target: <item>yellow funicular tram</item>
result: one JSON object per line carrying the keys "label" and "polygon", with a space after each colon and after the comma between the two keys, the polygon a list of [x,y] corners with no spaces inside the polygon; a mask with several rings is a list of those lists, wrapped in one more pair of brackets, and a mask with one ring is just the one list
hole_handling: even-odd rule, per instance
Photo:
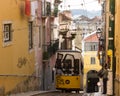
{"label": "yellow funicular tram", "polygon": [[56,89],[61,90],[66,92],[66,91],[68,92],[73,91],[80,92],[78,91],[83,90],[83,66],[84,68],[82,56],[80,51],[66,50],[58,50],[56,54],[56,65],[55,63],[56,74],[55,79],[56,77]]}

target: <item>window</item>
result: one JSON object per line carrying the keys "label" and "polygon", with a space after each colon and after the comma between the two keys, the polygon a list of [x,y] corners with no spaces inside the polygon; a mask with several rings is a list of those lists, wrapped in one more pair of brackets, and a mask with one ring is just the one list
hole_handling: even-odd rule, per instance
{"label": "window", "polygon": [[98,43],[96,42],[86,42],[84,48],[85,46],[85,51],[97,51],[98,49]]}
{"label": "window", "polygon": [[11,41],[12,37],[11,39],[12,35],[11,37],[12,33],[11,28],[12,30],[11,26],[12,28],[12,24],[10,23],[6,24],[4,24],[4,32],[3,30],[4,34],[4,42],[7,42]]}
{"label": "window", "polygon": [[49,16],[50,16],[51,12],[51,3],[50,2],[46,2],[46,15]]}
{"label": "window", "polygon": [[93,44],[91,44],[91,51],[97,51],[97,47],[96,49],[97,46]]}
{"label": "window", "polygon": [[91,57],[91,64],[95,64],[95,57]]}
{"label": "window", "polygon": [[33,27],[33,22],[29,22],[29,49],[32,49],[33,47],[33,28],[32,25]]}
{"label": "window", "polygon": [[74,62],[74,73],[78,75],[79,73],[79,59],[75,59]]}
{"label": "window", "polygon": [[41,30],[41,25],[39,28],[39,49],[41,46],[42,41],[41,38],[41,33],[42,35]]}
{"label": "window", "polygon": [[45,16],[45,0],[42,0],[42,6],[41,4],[42,8],[42,16]]}

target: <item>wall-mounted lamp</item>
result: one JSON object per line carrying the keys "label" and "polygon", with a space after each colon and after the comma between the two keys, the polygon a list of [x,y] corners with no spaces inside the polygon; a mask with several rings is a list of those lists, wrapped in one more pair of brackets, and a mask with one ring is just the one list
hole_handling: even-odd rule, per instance
{"label": "wall-mounted lamp", "polygon": [[102,30],[99,28],[98,28],[96,33],[97,37],[99,40],[99,48],[101,51],[104,46],[103,42],[104,44],[104,39],[102,35]]}
{"label": "wall-mounted lamp", "polygon": [[96,34],[98,39],[100,39],[102,35],[102,32],[100,28],[98,28]]}
{"label": "wall-mounted lamp", "polygon": [[98,57],[100,61],[100,65],[102,65],[103,67],[104,63],[104,56],[103,58],[104,54],[104,39],[102,33],[102,29],[100,28],[98,28],[96,34],[99,41],[98,48]]}

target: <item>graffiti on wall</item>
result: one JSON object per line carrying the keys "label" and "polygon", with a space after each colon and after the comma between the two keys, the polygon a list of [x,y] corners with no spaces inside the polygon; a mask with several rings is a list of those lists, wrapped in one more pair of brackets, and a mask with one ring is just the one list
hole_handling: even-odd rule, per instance
{"label": "graffiti on wall", "polygon": [[21,68],[26,65],[28,60],[27,59],[26,57],[19,57],[18,60],[17,67],[20,68]]}

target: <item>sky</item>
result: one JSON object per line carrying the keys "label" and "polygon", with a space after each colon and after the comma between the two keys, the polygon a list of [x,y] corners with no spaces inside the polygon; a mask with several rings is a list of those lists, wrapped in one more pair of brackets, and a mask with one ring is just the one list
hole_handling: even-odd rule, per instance
{"label": "sky", "polygon": [[62,2],[59,7],[60,10],[69,9],[67,10],[72,9],[85,9],[89,11],[95,10],[93,11],[101,10],[101,6],[99,2],[98,4],[98,0],[63,0],[63,4]]}

